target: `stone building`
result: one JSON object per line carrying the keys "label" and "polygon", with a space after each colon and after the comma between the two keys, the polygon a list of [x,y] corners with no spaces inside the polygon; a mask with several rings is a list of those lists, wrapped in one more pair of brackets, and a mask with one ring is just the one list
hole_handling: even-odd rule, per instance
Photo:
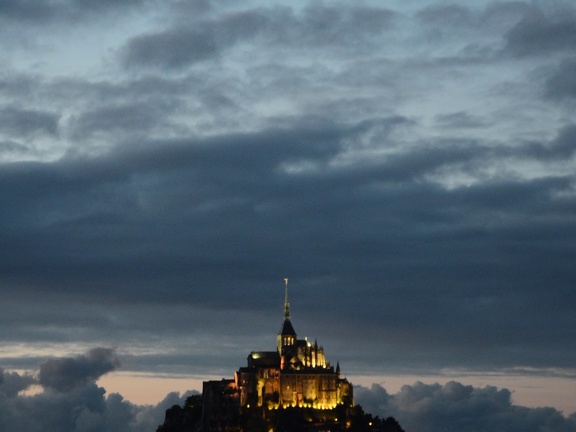
{"label": "stone building", "polygon": [[238,418],[240,413],[239,404],[239,392],[234,380],[228,379],[223,379],[220,381],[207,381],[203,383],[202,399],[202,431],[237,431]]}
{"label": "stone building", "polygon": [[204,383],[203,391],[204,397],[204,420],[205,430],[223,430],[216,427],[205,427],[209,424],[214,424],[220,418],[238,415],[248,409],[260,407],[265,411],[292,407],[322,410],[331,410],[340,405],[347,407],[353,407],[353,389],[347,379],[341,377],[339,364],[334,368],[326,359],[323,347],[304,339],[299,339],[290,320],[290,307],[288,301],[288,287],[286,278],[284,310],[284,320],[277,336],[277,346],[275,351],[252,351],[247,359],[247,365],[235,372],[234,380],[210,381]]}

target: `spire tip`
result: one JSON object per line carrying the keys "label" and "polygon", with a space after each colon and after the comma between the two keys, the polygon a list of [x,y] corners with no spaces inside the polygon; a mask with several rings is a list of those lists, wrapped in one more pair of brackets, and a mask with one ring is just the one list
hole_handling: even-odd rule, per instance
{"label": "spire tip", "polygon": [[285,286],[285,296],[284,313],[284,317],[285,319],[289,319],[290,317],[290,309],[288,299],[288,278],[284,278]]}

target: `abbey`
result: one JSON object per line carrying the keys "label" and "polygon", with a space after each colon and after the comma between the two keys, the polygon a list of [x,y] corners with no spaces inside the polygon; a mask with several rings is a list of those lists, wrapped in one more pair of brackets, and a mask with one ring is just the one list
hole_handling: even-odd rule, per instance
{"label": "abbey", "polygon": [[240,392],[240,406],[263,406],[271,409],[281,407],[309,407],[321,409],[333,409],[339,404],[352,404],[352,385],[345,379],[341,378],[339,365],[334,369],[326,360],[323,348],[318,346],[317,342],[312,343],[305,339],[299,339],[290,320],[290,309],[288,301],[288,288],[286,283],[285,293],[284,320],[277,338],[277,351],[252,352],[248,357],[248,365],[239,369],[235,374],[235,384]]}
{"label": "abbey", "polygon": [[277,346],[275,351],[255,351],[250,353],[247,360],[247,366],[236,371],[233,380],[209,381],[203,384],[204,430],[211,430],[225,419],[232,417],[243,411],[258,408],[265,410],[274,410],[293,407],[300,408],[310,408],[320,410],[332,410],[338,406],[353,407],[353,388],[347,379],[341,377],[339,364],[334,368],[326,359],[323,348],[316,342],[312,343],[306,339],[298,339],[290,318],[290,308],[288,300],[288,282],[285,278],[284,320],[277,336]]}

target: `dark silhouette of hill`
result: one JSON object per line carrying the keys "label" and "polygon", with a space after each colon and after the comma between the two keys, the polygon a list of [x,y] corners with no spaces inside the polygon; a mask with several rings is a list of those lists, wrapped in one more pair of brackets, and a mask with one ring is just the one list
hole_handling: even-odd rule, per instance
{"label": "dark silhouette of hill", "polygon": [[[359,404],[349,409],[342,405],[332,410],[321,410],[310,408],[291,408],[272,410],[257,408],[243,411],[233,418],[223,427],[226,432],[267,432],[272,429],[276,432],[293,432],[297,431],[310,432],[404,432],[397,420],[391,416],[383,419],[365,412]],[[191,395],[185,402],[184,406],[175,405],[167,410],[164,423],[157,428],[156,432],[209,432],[202,430],[202,395]]]}

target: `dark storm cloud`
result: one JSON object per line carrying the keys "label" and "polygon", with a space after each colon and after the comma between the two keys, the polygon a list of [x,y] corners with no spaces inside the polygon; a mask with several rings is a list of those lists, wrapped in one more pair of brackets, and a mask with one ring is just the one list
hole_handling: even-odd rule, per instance
{"label": "dark storm cloud", "polygon": [[99,13],[143,5],[150,2],[146,0],[124,0],[120,1],[108,0],[100,1],[82,0],[46,1],[40,2],[33,0],[3,0],[0,4],[0,19],[8,23],[18,22],[28,24],[47,24],[92,16],[95,13]]}
{"label": "dark storm cloud", "polygon": [[173,68],[177,68],[213,57],[218,53],[216,43],[211,34],[207,32],[205,33],[186,28],[181,28],[167,32],[145,35],[141,35],[129,41],[125,49],[124,58],[125,63],[129,66],[151,66]]}
{"label": "dark storm cloud", "polygon": [[402,387],[401,391],[392,395],[388,394],[384,388],[375,384],[370,388],[355,386],[354,391],[355,401],[361,404],[365,410],[381,417],[394,416],[406,431],[430,432],[441,430],[448,432],[466,431],[475,432],[490,430],[504,430],[512,432],[538,432],[544,430],[566,432],[573,431],[576,426],[576,417],[563,418],[562,413],[552,408],[530,408],[513,405],[510,391],[489,386],[482,388],[477,388],[452,381],[444,385],[418,383]]}
{"label": "dark storm cloud", "polygon": [[[441,56],[436,59],[435,65],[463,64],[493,62],[501,44],[500,35],[509,31],[511,26],[516,23],[531,10],[531,6],[523,2],[495,2],[484,5],[480,8],[453,4],[432,4],[416,12],[414,16],[417,20],[423,33],[415,32],[416,37],[423,46],[429,46],[432,54],[431,58],[435,57],[436,53],[434,48],[444,44]],[[451,51],[446,49],[452,47]]]}
{"label": "dark storm cloud", "polygon": [[[261,297],[262,290],[277,283],[278,274],[296,272],[301,282],[301,316],[318,315],[318,326],[332,315],[331,308],[319,309],[316,295],[326,288],[344,296],[349,288],[356,292],[339,314],[346,319],[323,331],[327,340],[336,348],[345,334],[347,343],[365,343],[353,337],[359,331],[377,338],[386,330],[386,342],[395,348],[378,354],[383,363],[420,368],[422,360],[413,350],[425,346],[427,367],[465,364],[493,368],[516,365],[520,348],[523,360],[533,365],[569,366],[572,353],[555,350],[554,346],[569,346],[576,326],[571,309],[574,245],[568,240],[574,236],[573,175],[527,180],[499,179],[449,190],[426,180],[428,176],[458,168],[473,174],[503,159],[542,161],[564,159],[573,154],[574,128],[568,127],[550,142],[530,143],[513,150],[476,141],[439,139],[421,142],[411,148],[396,147],[392,137],[396,128],[408,125],[404,119],[392,118],[339,126],[327,121],[316,121],[305,127],[218,136],[209,139],[167,140],[143,143],[137,148],[122,146],[98,158],[70,158],[51,163],[12,164],[0,173],[2,232],[2,281],[20,281],[9,294],[13,300],[27,292],[49,289],[47,293],[66,292],[69,297],[99,298],[123,302],[205,304],[217,309],[231,302],[240,310],[270,310],[276,297]],[[390,154],[347,161],[352,150],[370,152],[377,141],[389,144]],[[82,324],[87,335],[91,328],[112,328],[113,317]],[[355,352],[341,347],[344,359],[357,370]],[[185,315],[179,315],[170,329],[185,328]],[[31,327],[26,337],[42,334]],[[224,322],[213,326],[229,333]],[[368,318],[371,329],[361,330]],[[341,308],[337,295],[332,306]]]}
{"label": "dark storm cloud", "polygon": [[[174,141],[135,152],[122,150],[98,161],[69,160],[51,165],[25,164],[6,171],[3,177],[5,197],[13,196],[12,205],[4,209],[5,223],[17,224],[26,220],[21,217],[31,212],[35,197],[47,203],[66,191],[67,201],[76,211],[81,222],[83,211],[91,213],[94,207],[115,211],[109,200],[122,198],[129,218],[143,212],[158,216],[172,208],[173,200],[188,209],[201,208],[203,203],[210,209],[210,201],[215,204],[214,210],[227,207],[231,211],[242,211],[269,202],[269,212],[286,200],[305,209],[308,198],[323,197],[315,205],[337,206],[340,199],[338,194],[365,188],[365,193],[370,192],[370,187],[398,181],[414,181],[445,167],[463,163],[480,166],[494,157],[511,156],[508,151],[494,154],[490,148],[471,143],[449,145],[444,149],[437,148],[431,154],[425,149],[398,153],[362,166],[355,164],[337,169],[329,169],[327,164],[344,153],[347,140],[365,131],[328,128],[286,131],[272,130],[257,134],[233,135],[203,142]],[[573,128],[568,128],[549,145],[530,145],[526,154],[541,157],[564,157],[571,154]],[[292,175],[283,172],[283,166],[307,167],[306,163],[315,168]],[[98,202],[83,199],[97,191],[103,194]],[[203,184],[202,189],[186,190],[185,184]],[[52,215],[58,220],[57,208],[64,208],[61,203],[54,206]],[[357,199],[360,204],[370,196],[359,194]],[[164,187],[173,188],[170,196],[161,192]],[[415,184],[405,192],[416,191],[421,187]],[[174,188],[173,182],[183,182],[182,188]],[[149,184],[140,190],[139,179]],[[38,228],[45,225],[41,218],[36,221]],[[506,202],[507,195],[495,203]],[[254,209],[249,213],[257,217]],[[313,183],[316,189],[308,189]],[[487,188],[500,187],[495,184]]]}
{"label": "dark storm cloud", "polygon": [[[123,432],[150,432],[163,422],[166,409],[176,404],[181,406],[190,392],[184,394],[170,393],[158,405],[142,406],[135,405],[125,400],[118,394],[110,394],[105,398],[106,389],[96,386],[94,381],[97,377],[115,367],[117,360],[111,350],[103,348],[95,348],[82,355],[74,357],[51,359],[40,365],[40,381],[50,389],[33,395],[26,395],[18,393],[36,382],[30,375],[21,375],[15,372],[4,372],[0,377],[0,429],[4,431],[20,430],[30,432],[86,432],[90,431]],[[58,382],[55,393],[53,384]]]}
{"label": "dark storm cloud", "polygon": [[440,126],[448,128],[477,128],[482,127],[487,125],[486,121],[471,114],[466,112],[461,111],[459,112],[441,115],[436,116],[435,120],[439,123]]}
{"label": "dark storm cloud", "polygon": [[463,6],[453,5],[445,5],[439,6],[433,5],[417,13],[417,17],[422,21],[428,24],[444,26],[469,26],[474,20],[471,11]]}
{"label": "dark storm cloud", "polygon": [[73,116],[69,121],[70,130],[72,135],[75,139],[82,140],[86,139],[98,134],[116,134],[116,136],[123,133],[140,134],[145,134],[150,132],[156,126],[166,123],[166,118],[178,107],[174,106],[171,107],[163,106],[159,103],[155,104],[131,103],[133,104],[125,104],[104,106],[95,110],[88,110],[77,116]]}
{"label": "dark storm cloud", "polygon": [[546,82],[546,86],[545,88],[547,96],[553,98],[553,99],[564,100],[576,99],[576,59],[573,58],[568,60],[564,60],[553,72]]}
{"label": "dark storm cloud", "polygon": [[160,32],[141,35],[132,38],[120,52],[123,62],[129,66],[141,66],[173,68],[179,68],[216,57],[225,50],[244,41],[254,41],[258,37],[261,43],[280,47],[287,46],[300,47],[303,43],[310,47],[332,46],[361,48],[367,37],[378,35],[387,30],[393,23],[394,13],[386,9],[366,8],[349,8],[345,9],[322,6],[306,7],[301,14],[295,15],[293,11],[287,8],[257,9],[232,13],[209,21],[204,20],[178,25]]}
{"label": "dark storm cloud", "polygon": [[0,94],[10,100],[15,98],[21,102],[27,100],[41,85],[39,82],[39,78],[27,73],[5,72],[0,74]]}
{"label": "dark storm cloud", "polygon": [[420,22],[435,28],[440,32],[448,29],[459,28],[468,28],[472,27],[480,30],[489,28],[501,30],[533,9],[528,3],[512,1],[513,2],[499,2],[489,3],[482,9],[453,4],[449,4],[443,5],[433,4],[424,8],[416,13],[416,17]]}
{"label": "dark storm cloud", "polygon": [[[82,238],[90,233],[93,222],[106,232],[127,229],[122,236],[126,241],[124,247],[120,238],[117,246],[126,251],[128,262],[142,254],[150,259],[162,236],[154,230],[144,229],[150,219],[154,220],[161,215],[175,222],[183,218],[182,210],[204,227],[209,228],[203,215],[216,214],[221,209],[235,210],[244,199],[245,192],[247,209],[256,203],[249,192],[241,189],[254,185],[257,179],[249,174],[250,170],[259,175],[270,176],[280,161],[293,155],[299,158],[322,157],[324,153],[337,151],[330,142],[335,133],[322,131],[299,131],[301,136],[271,131],[266,134],[227,137],[223,140],[196,145],[192,142],[173,143],[167,142],[162,146],[149,147],[149,151],[121,151],[112,157],[94,161],[64,161],[54,164],[20,164],[3,171],[4,227],[15,229],[23,235],[19,238],[8,231],[4,232],[4,252],[12,270],[18,268],[18,256],[28,256],[38,264],[37,270],[50,267],[55,270],[60,264],[50,258],[49,248],[34,248],[31,235],[45,235],[46,246],[55,242],[71,228]],[[61,251],[79,265],[86,260],[103,263],[111,258],[100,246],[106,244],[98,241],[92,257],[76,255],[72,249]],[[193,229],[169,248],[179,255],[184,239],[207,241],[210,235]],[[148,238],[153,243],[137,252],[129,238]],[[35,218],[31,207],[42,206],[41,201],[50,207]],[[204,183],[203,187],[191,190],[188,185]],[[105,274],[117,274],[114,265]],[[307,137],[316,142],[314,146],[307,145]],[[117,205],[124,206],[126,213],[118,212]],[[157,265],[163,266],[163,258],[158,256]],[[127,265],[140,267],[136,261]],[[260,154],[260,158],[251,158],[252,154]],[[289,141],[294,138],[299,139],[293,144]],[[174,233],[167,224],[168,232]],[[172,191],[166,194],[163,188]],[[50,263],[41,263],[46,258]]]}
{"label": "dark storm cloud", "polygon": [[0,17],[19,20],[32,21],[44,20],[50,18],[55,14],[49,3],[39,3],[35,1],[25,0],[5,0],[0,5]]}
{"label": "dark storm cloud", "polygon": [[[117,82],[101,81],[88,82],[83,80],[62,78],[47,82],[37,81],[34,86],[22,88],[15,83],[6,83],[10,98],[25,97],[34,97],[47,100],[64,111],[69,100],[74,100],[78,107],[65,117],[60,124],[63,137],[69,137],[75,143],[86,141],[95,135],[111,137],[108,146],[112,146],[124,138],[115,138],[115,133],[125,134],[131,132],[137,135],[148,134],[155,128],[175,124],[169,132],[178,131],[179,124],[170,118],[187,108],[186,102],[195,99],[185,97],[189,92],[205,85],[204,80],[194,76],[168,80],[166,77],[151,75]],[[77,145],[78,150],[82,149],[82,145]]]}
{"label": "dark storm cloud", "polygon": [[270,24],[269,20],[262,12],[257,10],[234,13],[218,20],[187,23],[183,26],[174,27],[159,33],[140,35],[130,40],[122,51],[123,61],[130,66],[149,66],[173,68],[178,68],[217,56],[222,50],[229,47],[239,41],[253,37]]}
{"label": "dark storm cloud", "polygon": [[28,136],[38,133],[50,135],[57,135],[59,116],[53,113],[26,109],[21,109],[10,106],[0,107],[0,133],[6,133],[18,136]]}
{"label": "dark storm cloud", "polygon": [[453,62],[457,59],[465,59],[484,62],[493,62],[499,57],[497,53],[519,57],[551,56],[556,55],[573,54],[576,43],[576,10],[568,4],[558,5],[536,5],[523,2],[493,2],[481,9],[457,5],[441,5],[433,4],[417,12],[414,17],[421,23],[425,38],[421,43],[435,47],[441,42],[445,42],[446,46],[452,45],[456,48],[453,55],[441,58],[441,62]]}
{"label": "dark storm cloud", "polygon": [[25,375],[21,375],[15,372],[6,372],[0,366],[0,394],[2,394],[9,398],[14,397],[20,392],[28,388],[32,385],[37,383],[37,381],[33,376],[24,374]]}
{"label": "dark storm cloud", "polygon": [[362,7],[342,8],[327,6],[323,4],[311,4],[302,11],[301,15],[296,16],[296,21],[292,23],[286,23],[282,30],[286,33],[280,33],[281,41],[287,35],[286,41],[294,43],[302,42],[315,47],[328,46],[340,44],[362,50],[364,44],[369,42],[371,36],[379,36],[393,28],[397,15],[392,11],[385,8],[370,8]]}
{"label": "dark storm cloud", "polygon": [[510,30],[506,35],[506,50],[511,53],[518,56],[539,55],[547,55],[559,52],[567,52],[573,54],[576,46],[576,9],[566,6],[550,13],[546,13],[539,9],[533,9],[528,12],[523,19]]}
{"label": "dark storm cloud", "polygon": [[116,369],[120,364],[114,349],[106,348],[94,348],[85,354],[72,358],[65,358],[51,359],[46,361],[40,365],[39,378],[39,383],[46,388],[62,392],[69,391],[78,387],[84,386],[91,382],[94,382],[103,375]]}
{"label": "dark storm cloud", "polygon": [[572,158],[576,153],[576,125],[568,125],[561,130],[556,138],[549,143],[533,143],[527,146],[527,155],[539,160],[554,159],[560,159],[564,160]]}

